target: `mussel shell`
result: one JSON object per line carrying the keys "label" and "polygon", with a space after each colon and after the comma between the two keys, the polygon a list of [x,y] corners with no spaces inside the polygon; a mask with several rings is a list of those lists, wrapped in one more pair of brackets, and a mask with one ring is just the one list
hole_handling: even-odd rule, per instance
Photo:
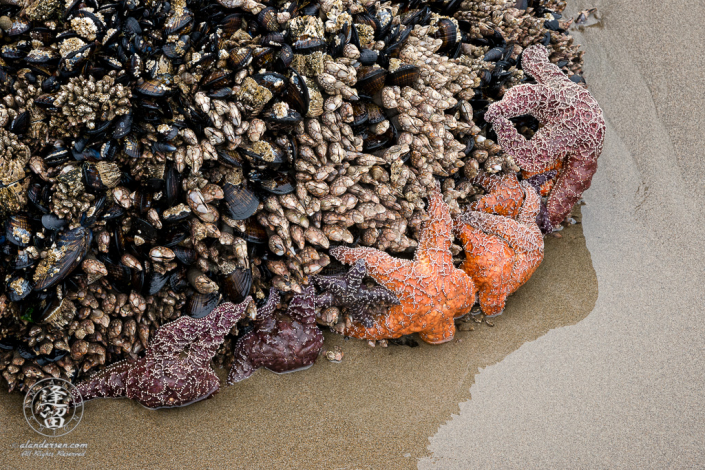
{"label": "mussel shell", "polygon": [[31,64],[45,64],[50,62],[55,63],[59,61],[60,55],[55,50],[45,47],[40,48],[36,48],[30,51],[24,60]]}
{"label": "mussel shell", "polygon": [[24,134],[28,130],[30,122],[30,116],[28,110],[18,114],[12,121],[9,128],[10,132],[19,135]]}
{"label": "mussel shell", "polygon": [[113,120],[114,129],[112,136],[114,139],[118,139],[122,138],[126,136],[131,132],[133,120],[133,115],[131,111],[129,113],[119,116]]}
{"label": "mussel shell", "polygon": [[248,66],[252,61],[252,49],[244,47],[242,48],[237,47],[232,49],[229,53],[229,59],[234,68],[235,71],[238,71]]}
{"label": "mussel shell", "polygon": [[447,18],[441,18],[437,24],[437,29],[433,35],[434,38],[443,40],[439,51],[445,51],[454,47],[458,41],[458,28],[454,22]]}
{"label": "mussel shell", "polygon": [[287,86],[287,80],[285,76],[277,73],[271,72],[262,73],[256,74],[252,77],[258,85],[262,86],[270,90],[274,96],[276,96],[282,93],[286,90]]}
{"label": "mussel shell", "polygon": [[175,246],[173,249],[176,259],[183,264],[188,266],[194,264],[198,259],[198,253],[194,249],[186,247],[179,246]]}
{"label": "mussel shell", "polygon": [[219,158],[219,162],[231,166],[238,167],[242,167],[243,160],[239,153],[235,150],[224,148],[218,148],[217,151]]}
{"label": "mussel shell", "polygon": [[263,69],[273,69],[276,60],[278,56],[278,52],[274,48],[268,47],[256,47],[253,51],[252,55],[253,57],[253,64],[256,70]]}
{"label": "mussel shell", "polygon": [[31,29],[31,22],[22,20],[15,20],[12,24],[10,28],[6,32],[7,36],[11,37],[16,36],[23,34]]}
{"label": "mussel shell", "polygon": [[185,307],[185,314],[196,319],[202,318],[209,314],[214,309],[218,306],[222,298],[222,294],[218,292],[208,294],[196,293],[188,297]]}
{"label": "mussel shell", "polygon": [[133,220],[132,227],[132,232],[137,235],[141,237],[148,243],[156,243],[158,239],[159,234],[158,230],[147,221],[141,218],[137,218]]}
{"label": "mussel shell", "polygon": [[134,88],[135,91],[145,96],[160,97],[166,96],[171,90],[164,80],[158,79],[150,79],[143,81]]}
{"label": "mussel shell", "polygon": [[9,300],[13,302],[17,302],[27,297],[32,291],[32,286],[30,281],[19,273],[15,273],[5,282],[6,290]]}
{"label": "mussel shell", "polygon": [[264,179],[259,182],[261,188],[273,194],[282,195],[291,193],[295,191],[296,186],[295,180],[290,175],[283,173],[278,173],[271,178]]}
{"label": "mussel shell", "polygon": [[34,278],[35,282],[34,289],[38,291],[46,289],[53,286],[70,274],[81,262],[89,247],[92,239],[92,233],[90,229],[83,227],[79,227],[60,235],[57,239],[57,250],[61,250],[62,256],[55,261],[55,265],[41,273],[35,272]]}
{"label": "mussel shell", "polygon": [[362,125],[368,122],[369,118],[369,114],[368,113],[366,104],[361,102],[356,102],[352,104],[353,108],[353,121],[351,124],[353,127]]}
{"label": "mussel shell", "polygon": [[407,86],[412,87],[417,82],[419,74],[419,70],[417,66],[408,64],[403,64],[392,72],[390,72],[387,78],[388,83],[392,86],[406,87]]}
{"label": "mussel shell", "polygon": [[202,85],[207,88],[219,88],[227,86],[230,79],[230,74],[225,70],[221,69],[212,72],[205,77],[202,82]]}
{"label": "mussel shell", "polygon": [[255,213],[260,203],[259,199],[254,192],[244,186],[238,186],[228,183],[223,186],[224,196],[224,205],[228,212],[230,218],[237,220],[243,220],[248,218]]}
{"label": "mussel shell", "polygon": [[60,80],[55,76],[51,76],[43,81],[41,85],[42,90],[46,93],[52,93],[58,91],[61,85]]}
{"label": "mussel shell", "polygon": [[293,127],[294,126],[303,120],[303,116],[293,109],[289,107],[287,114],[283,116],[279,116],[271,109],[261,114],[261,117],[270,124],[270,128],[274,130],[280,130]]}
{"label": "mussel shell", "polygon": [[308,112],[310,103],[310,97],[308,87],[302,76],[298,72],[291,68],[291,75],[287,83],[287,91],[285,99],[289,105],[298,110],[300,114],[304,115]]}
{"label": "mussel shell", "polygon": [[141,155],[141,151],[139,142],[134,135],[128,135],[124,141],[124,150],[126,154],[130,157],[135,158],[139,158]]}
{"label": "mussel shell", "polygon": [[42,225],[45,229],[53,231],[57,231],[62,229],[67,226],[67,221],[63,219],[59,218],[59,217],[52,213],[53,214],[47,214],[43,215],[41,219]]}
{"label": "mussel shell", "polygon": [[326,43],[324,39],[320,38],[306,38],[304,39],[300,39],[295,42],[292,47],[296,54],[307,55],[311,54],[315,52],[322,52],[326,50]]}
{"label": "mussel shell", "polygon": [[386,70],[382,68],[375,68],[362,66],[358,68],[357,75],[358,80],[356,86],[360,93],[371,97],[381,91],[385,84],[385,78],[387,74]]}
{"label": "mussel shell", "polygon": [[378,58],[378,52],[373,50],[364,48],[360,51],[360,55],[359,62],[364,66],[372,66],[377,62]]}
{"label": "mussel shell", "polygon": [[29,256],[28,250],[19,250],[13,258],[10,265],[12,269],[17,270],[24,269],[34,264],[35,260]]}
{"label": "mussel shell", "polygon": [[249,293],[252,286],[252,272],[250,268],[236,268],[230,273],[222,276],[222,284],[224,292],[230,301],[236,304],[242,302]]}
{"label": "mussel shell", "polygon": [[223,87],[216,90],[209,92],[207,96],[210,98],[217,99],[228,98],[232,96],[233,94],[233,89],[229,87]]}
{"label": "mussel shell", "polygon": [[241,13],[236,13],[226,16],[221,22],[221,27],[226,34],[231,35],[241,28],[243,23],[243,17]]}
{"label": "mussel shell", "polygon": [[275,32],[280,30],[280,26],[277,20],[277,11],[271,7],[267,7],[262,10],[257,16],[257,20],[260,26],[267,30],[271,32]]}
{"label": "mussel shell", "polygon": [[171,273],[161,274],[155,271],[151,271],[145,274],[145,281],[142,289],[144,294],[149,296],[152,295],[156,295],[166,284],[169,280]]}
{"label": "mussel shell", "polygon": [[189,11],[185,11],[180,14],[175,14],[169,17],[169,19],[165,22],[164,27],[164,34],[171,35],[178,32],[183,33],[187,31],[182,31],[193,22],[193,15]]}
{"label": "mussel shell", "polygon": [[8,240],[15,245],[22,247],[28,247],[32,238],[32,230],[29,218],[24,215],[12,215],[5,222],[5,235]]}
{"label": "mussel shell", "polygon": [[378,124],[386,119],[384,112],[380,107],[373,103],[367,103],[366,108],[368,116],[368,124]]}
{"label": "mussel shell", "polygon": [[496,47],[491,49],[487,52],[483,58],[484,61],[489,61],[494,62],[500,60],[502,56],[504,53],[504,48],[498,47]]}
{"label": "mussel shell", "polygon": [[250,217],[244,221],[245,229],[243,233],[236,229],[235,232],[248,242],[259,244],[263,244],[268,242],[269,237],[265,228],[257,221],[255,217]]}

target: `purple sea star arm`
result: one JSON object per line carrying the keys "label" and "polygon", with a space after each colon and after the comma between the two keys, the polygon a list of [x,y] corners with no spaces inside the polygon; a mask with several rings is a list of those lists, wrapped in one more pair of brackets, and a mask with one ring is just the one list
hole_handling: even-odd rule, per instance
{"label": "purple sea star arm", "polygon": [[539,84],[545,84],[552,87],[559,87],[568,84],[572,84],[568,77],[564,74],[558,66],[550,62],[547,49],[544,47],[534,47],[526,48],[523,52],[521,61],[523,70],[533,77]]}
{"label": "purple sea star arm", "polygon": [[295,295],[291,300],[286,313],[289,317],[303,324],[315,324],[315,301],[314,290],[311,285],[300,294]]}
{"label": "purple sea star arm", "polygon": [[243,302],[237,305],[230,303],[223,303],[207,316],[201,319],[194,319],[190,317],[182,317],[172,322],[161,326],[150,343],[146,355],[150,357],[170,357],[178,355],[187,345],[197,342],[201,351],[199,355],[203,357],[212,358],[218,347],[223,341],[225,336],[230,330],[244,315],[248,305],[253,299],[248,296]]}
{"label": "purple sea star arm", "polygon": [[505,93],[502,100],[491,104],[485,114],[485,121],[494,123],[497,119],[503,117],[508,119],[527,114],[534,115],[541,109],[551,100],[555,93],[551,88],[541,85],[526,84],[515,86]]}
{"label": "purple sea star arm", "polygon": [[268,332],[273,331],[276,326],[276,320],[274,314],[277,306],[280,300],[280,295],[278,290],[271,287],[269,295],[265,304],[257,310],[257,316],[253,323],[259,331]]}
{"label": "purple sea star arm", "polygon": [[228,375],[227,382],[230,385],[239,382],[248,378],[253,374],[256,369],[250,359],[247,352],[250,348],[239,347],[241,348],[236,348],[234,360],[230,371]]}
{"label": "purple sea star arm", "polygon": [[101,371],[93,375],[87,380],[80,383],[76,387],[72,392],[75,399],[79,393],[85,401],[95,398],[117,398],[126,396],[126,387],[127,375],[132,365],[129,361],[122,361],[112,365]]}
{"label": "purple sea star arm", "polygon": [[536,190],[536,192],[540,194],[541,188],[543,184],[553,179],[557,174],[557,170],[550,170],[550,171],[533,176],[525,180]]}
{"label": "purple sea star arm", "polygon": [[550,128],[545,127],[539,130],[530,141],[518,133],[511,121],[503,117],[500,117],[492,124],[500,144],[506,152],[512,155],[516,163],[524,170],[531,172],[541,172],[557,160],[562,159],[565,155],[565,151],[563,147],[554,141]]}

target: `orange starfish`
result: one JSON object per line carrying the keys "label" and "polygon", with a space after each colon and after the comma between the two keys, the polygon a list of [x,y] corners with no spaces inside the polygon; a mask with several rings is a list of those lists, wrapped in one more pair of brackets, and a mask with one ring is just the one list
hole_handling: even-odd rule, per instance
{"label": "orange starfish", "polygon": [[515,291],[529,279],[543,259],[544,247],[542,234],[536,222],[536,217],[540,207],[540,200],[538,194],[528,182],[523,181],[521,185],[525,195],[524,202],[515,220],[497,215],[476,211],[469,211],[460,216],[455,223],[455,232],[463,243],[466,254],[466,259],[461,267],[473,280],[478,287],[480,305],[486,316],[494,316],[502,313],[507,296]]}
{"label": "orange starfish", "polygon": [[391,308],[388,313],[375,318],[372,326],[368,328],[356,322],[343,331],[344,335],[365,339],[375,340],[398,337],[417,332],[422,340],[434,345],[452,340],[455,333],[454,318],[466,314],[474,303],[476,290],[472,280],[462,271],[454,267],[450,249],[452,237],[452,222],[448,208],[438,188],[429,192],[429,220],[425,222],[414,261],[393,258],[384,252],[371,248],[358,248],[336,247],[329,252],[343,263],[352,264],[361,259],[365,259],[369,275],[382,285],[396,294],[401,304]]}
{"label": "orange starfish", "polygon": [[522,189],[517,178],[516,174],[512,173],[500,176],[491,174],[481,171],[471,182],[482,187],[487,193],[480,199],[468,205],[470,210],[497,214],[507,217],[515,218],[521,206],[524,197]]}

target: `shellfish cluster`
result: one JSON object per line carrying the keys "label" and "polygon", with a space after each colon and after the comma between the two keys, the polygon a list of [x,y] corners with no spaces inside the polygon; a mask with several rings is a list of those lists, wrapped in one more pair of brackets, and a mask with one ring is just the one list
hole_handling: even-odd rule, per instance
{"label": "shellfish cluster", "polygon": [[[336,246],[365,246],[410,259],[419,243],[421,229],[427,218],[428,194],[438,183],[453,218],[486,193],[477,175],[515,175],[520,169],[484,120],[485,110],[514,86],[531,79],[521,70],[521,51],[533,44],[544,44],[551,60],[575,83],[581,83],[582,54],[566,31],[571,22],[562,19],[563,0],[453,0],[386,2],[359,0],[217,0],[68,0],[3,0],[0,4],[0,202],[3,293],[0,297],[0,371],[10,390],[22,391],[46,376],[79,381],[117,361],[140,359],[159,327],[182,316],[203,318],[222,302],[242,303],[249,295],[262,304],[274,287],[285,302],[310,290],[312,276],[337,276],[346,271],[328,252]],[[225,337],[214,359],[220,366],[232,364],[236,342],[252,330],[253,318],[243,318]],[[348,307],[328,305],[317,314],[320,325],[345,324]],[[540,128],[537,120],[523,116],[512,121],[527,139]],[[450,246],[458,264],[462,247]],[[381,290],[367,279],[369,292]],[[357,298],[348,301],[361,309]]]}

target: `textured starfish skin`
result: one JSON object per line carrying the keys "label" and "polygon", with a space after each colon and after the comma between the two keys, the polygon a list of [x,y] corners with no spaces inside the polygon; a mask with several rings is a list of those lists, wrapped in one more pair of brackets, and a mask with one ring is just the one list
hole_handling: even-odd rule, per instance
{"label": "textured starfish skin", "polygon": [[[556,169],[530,177],[526,180],[535,190],[537,194],[542,195],[542,188],[546,183],[551,182],[557,173]],[[548,210],[545,204],[541,203],[539,211],[536,218],[537,225],[543,234],[549,234],[553,232],[553,227],[550,221]]]}
{"label": "textured starfish skin", "polygon": [[147,408],[159,408],[184,406],[209,397],[219,390],[220,382],[210,363],[225,336],[244,315],[251,298],[247,297],[243,302],[237,305],[225,302],[200,320],[185,316],[161,326],[151,341],[143,358],[115,363],[77,386],[76,390],[86,401],[95,398],[111,398],[126,397],[137,401]]}
{"label": "textured starfish skin", "polygon": [[279,292],[271,288],[269,297],[265,305],[258,310],[257,319],[253,322],[254,329],[239,340],[235,347],[234,361],[227,380],[230,385],[248,378],[259,368],[264,367],[276,373],[292,372],[313,365],[323,345],[323,336],[315,323],[315,300],[313,287],[308,287],[304,292],[293,297],[286,312],[291,321],[275,317],[275,310],[279,300]]}
{"label": "textured starfish skin", "polygon": [[456,220],[455,231],[464,246],[466,258],[461,267],[473,280],[478,287],[480,305],[484,314],[490,316],[501,314],[504,308],[507,296],[515,291],[529,279],[543,259],[544,248],[543,237],[535,221],[540,205],[539,195],[528,182],[524,181],[521,184],[525,193],[524,201],[516,220],[485,212],[471,211],[465,213]]}
{"label": "textured starfish skin", "polygon": [[399,300],[394,293],[384,287],[369,287],[362,284],[362,280],[366,276],[367,272],[364,259],[359,259],[344,276],[311,276],[311,283],[324,293],[316,297],[316,307],[327,308],[334,305],[348,307],[351,318],[370,328],[373,324],[373,313],[372,308],[382,305],[400,305]]}
{"label": "textured starfish skin", "polygon": [[[524,50],[522,58],[522,68],[539,82],[512,87],[499,102],[490,105],[484,119],[492,123],[499,143],[523,170],[531,172],[541,172],[547,170],[558,160],[563,160],[563,167],[549,196],[547,206],[551,222],[555,227],[562,222],[582,195],[590,186],[592,177],[597,169],[597,160],[602,150],[605,133],[605,123],[602,111],[596,101],[588,91],[568,79],[555,64],[549,63],[547,50],[541,45],[534,45]],[[529,141],[519,134],[509,119],[526,114],[534,116],[543,125]]]}
{"label": "textured starfish skin", "polygon": [[524,197],[523,192],[516,175],[512,173],[500,176],[494,175],[481,171],[471,182],[484,188],[487,193],[480,199],[468,205],[470,210],[487,212],[508,217],[515,218],[521,206]]}
{"label": "textured starfish skin", "polygon": [[386,314],[378,316],[370,328],[357,323],[342,331],[344,335],[371,340],[394,338],[417,332],[422,340],[434,345],[452,340],[455,333],[454,318],[466,314],[474,303],[476,289],[471,279],[462,271],[454,267],[450,250],[452,238],[452,223],[447,205],[443,201],[440,193],[438,189],[429,192],[429,220],[425,222],[417,250],[413,261],[394,258],[384,252],[371,248],[358,248],[336,247],[329,252],[343,263],[350,264],[364,258],[369,273],[376,281],[396,294],[402,304],[392,307]]}

